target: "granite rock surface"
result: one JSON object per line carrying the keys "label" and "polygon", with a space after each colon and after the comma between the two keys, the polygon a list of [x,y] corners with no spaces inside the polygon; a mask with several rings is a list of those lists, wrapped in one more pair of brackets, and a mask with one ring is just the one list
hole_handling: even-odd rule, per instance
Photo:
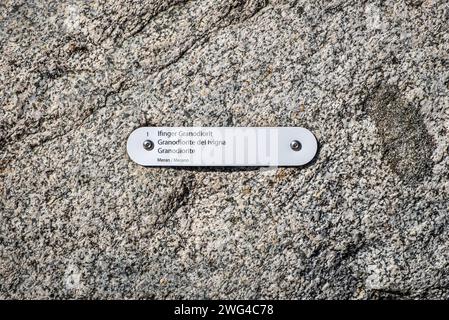
{"label": "granite rock surface", "polygon": [[[308,299],[449,298],[449,5],[447,0],[370,1],[244,0],[93,0],[1,0],[0,13],[0,298],[303,298]],[[132,162],[125,153],[127,136],[139,126],[303,126],[313,131],[320,143],[320,153],[310,165],[299,168],[144,168]]]}

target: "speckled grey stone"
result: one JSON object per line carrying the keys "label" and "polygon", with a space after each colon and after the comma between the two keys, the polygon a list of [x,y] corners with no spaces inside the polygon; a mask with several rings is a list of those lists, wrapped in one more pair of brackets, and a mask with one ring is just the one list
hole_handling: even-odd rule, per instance
{"label": "speckled grey stone", "polygon": [[[357,298],[449,298],[449,6],[447,0],[401,1],[163,0],[69,0],[2,0],[0,10],[0,298]],[[145,126],[304,126],[313,131],[320,142],[320,153],[314,162],[302,168],[210,169],[141,168],[127,157],[125,143],[134,128]]]}

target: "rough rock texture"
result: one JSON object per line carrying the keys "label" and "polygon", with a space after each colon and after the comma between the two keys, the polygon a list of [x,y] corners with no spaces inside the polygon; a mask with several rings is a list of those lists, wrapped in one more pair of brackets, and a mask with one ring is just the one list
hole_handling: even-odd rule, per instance
{"label": "rough rock texture", "polygon": [[[69,0],[1,0],[0,11],[0,298],[449,298],[449,5],[447,0],[402,1],[156,0]],[[304,126],[312,130],[320,142],[320,152],[314,163],[302,168],[208,169],[143,168],[129,160],[124,146],[132,129],[143,126]]]}

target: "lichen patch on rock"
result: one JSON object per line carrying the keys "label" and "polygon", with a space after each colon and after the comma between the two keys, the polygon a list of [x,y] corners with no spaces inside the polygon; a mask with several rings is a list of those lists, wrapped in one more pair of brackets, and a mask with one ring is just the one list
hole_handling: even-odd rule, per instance
{"label": "lichen patch on rock", "polygon": [[427,130],[418,106],[407,103],[401,97],[399,88],[395,86],[381,85],[372,95],[369,99],[368,104],[369,113],[375,122],[380,139],[383,154],[383,158],[390,166],[393,171],[397,174],[406,182],[414,183],[422,180],[432,174],[433,163],[432,158],[432,154],[435,148],[435,143],[432,137]]}

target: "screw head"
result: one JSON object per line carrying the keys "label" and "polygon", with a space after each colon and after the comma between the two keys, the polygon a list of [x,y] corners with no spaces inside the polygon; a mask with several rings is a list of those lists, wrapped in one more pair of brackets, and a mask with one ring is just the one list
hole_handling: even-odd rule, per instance
{"label": "screw head", "polygon": [[292,142],[291,140],[290,146],[293,151],[297,151],[301,150],[302,146],[300,142],[297,140],[293,140]]}
{"label": "screw head", "polygon": [[150,151],[154,148],[154,143],[150,140],[146,140],[143,142],[143,146],[145,150]]}

